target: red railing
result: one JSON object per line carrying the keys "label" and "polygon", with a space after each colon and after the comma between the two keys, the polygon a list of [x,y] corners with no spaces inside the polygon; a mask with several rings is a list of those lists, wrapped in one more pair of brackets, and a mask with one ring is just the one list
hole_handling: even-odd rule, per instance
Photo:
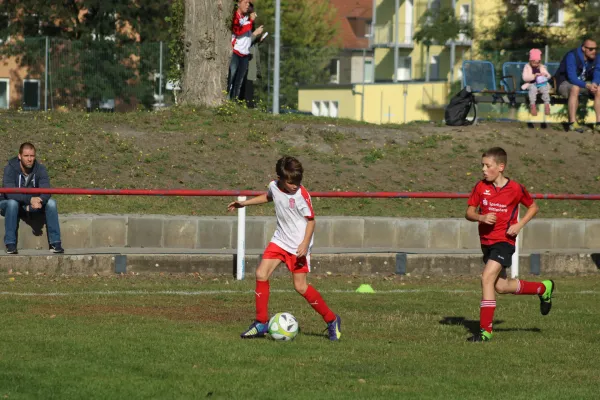
{"label": "red railing", "polygon": [[[265,193],[264,191],[244,190],[199,190],[177,189],[92,189],[70,188],[46,188],[42,189],[24,188],[0,188],[0,193],[48,194],[93,195],[123,195],[146,196],[211,196],[224,197],[247,196],[257,196]],[[427,198],[448,199],[469,198],[469,193],[447,192],[342,192],[335,191],[331,192],[311,192],[311,197],[334,198]],[[532,197],[536,199],[569,200],[600,200],[600,194],[532,194]]]}

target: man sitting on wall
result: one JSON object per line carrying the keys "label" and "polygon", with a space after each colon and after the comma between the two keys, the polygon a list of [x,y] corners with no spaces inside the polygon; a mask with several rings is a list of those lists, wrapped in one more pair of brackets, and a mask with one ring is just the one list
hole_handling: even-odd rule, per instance
{"label": "man sitting on wall", "polygon": [[[5,234],[4,241],[7,254],[17,254],[17,233],[20,216],[32,216],[38,213],[44,212],[46,217],[47,233],[50,251],[54,253],[63,253],[57,208],[55,200],[51,199],[51,195],[47,194],[36,195],[16,193],[4,193],[0,202],[0,214],[5,217]],[[33,144],[26,142],[20,145],[18,156],[11,159],[4,169],[3,182],[3,188],[50,188],[50,181],[46,168],[36,160],[36,150]]]}
{"label": "man sitting on wall", "polygon": [[568,107],[569,129],[571,131],[583,132],[583,128],[576,120],[576,114],[579,103],[579,95],[585,95],[594,101],[594,107],[596,115],[596,121],[593,130],[600,133],[600,60],[596,57],[597,53],[597,45],[595,41],[590,39],[585,39],[582,46],[569,51],[563,58],[555,75],[557,90],[560,95],[568,99]]}

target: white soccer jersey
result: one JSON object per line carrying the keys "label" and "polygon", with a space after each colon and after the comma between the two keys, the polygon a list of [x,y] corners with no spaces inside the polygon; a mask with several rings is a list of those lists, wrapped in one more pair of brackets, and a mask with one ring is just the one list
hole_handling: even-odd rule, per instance
{"label": "white soccer jersey", "polygon": [[[310,196],[307,190],[301,184],[299,189],[293,194],[286,193],[279,189],[277,185],[277,181],[272,181],[269,185],[268,195],[274,202],[277,220],[277,227],[271,241],[283,249],[295,255],[298,248],[304,238],[308,221],[307,218],[314,218],[314,213]],[[309,253],[313,243],[313,237],[311,237],[309,248]]]}

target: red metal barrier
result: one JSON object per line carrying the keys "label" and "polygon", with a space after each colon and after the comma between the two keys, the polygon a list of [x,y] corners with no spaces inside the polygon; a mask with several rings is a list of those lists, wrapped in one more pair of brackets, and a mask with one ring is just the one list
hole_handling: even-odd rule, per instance
{"label": "red metal barrier", "polygon": [[[149,196],[205,196],[224,197],[247,196],[256,196],[266,193],[263,191],[241,190],[199,190],[177,189],[97,189],[63,188],[28,189],[22,188],[0,188],[0,193],[48,194],[93,195],[126,195]],[[446,192],[339,192],[336,191],[332,192],[311,192],[311,197],[334,198],[415,198],[448,199],[469,198],[469,193]],[[531,194],[536,199],[569,200],[600,200],[600,194]]]}

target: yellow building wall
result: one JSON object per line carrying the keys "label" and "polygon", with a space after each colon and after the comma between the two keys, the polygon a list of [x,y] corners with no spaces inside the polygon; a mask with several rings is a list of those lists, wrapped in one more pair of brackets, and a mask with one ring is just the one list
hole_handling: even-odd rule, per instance
{"label": "yellow building wall", "polygon": [[299,111],[312,112],[313,101],[337,101],[339,105],[339,117],[352,119],[360,121],[362,116],[363,121],[377,124],[392,123],[406,123],[414,121],[433,120],[441,121],[443,117],[443,110],[448,101],[448,86],[446,82],[407,82],[403,83],[371,84],[364,85],[364,104],[362,99],[363,91],[363,85],[353,85],[354,90],[348,87],[326,89],[320,88],[300,88],[299,93]]}
{"label": "yellow building wall", "polygon": [[360,108],[358,111],[358,115],[357,117],[356,105],[358,101],[360,104],[360,96],[353,94],[352,86],[346,85],[337,87],[332,84],[331,88],[313,88],[300,89],[298,93],[298,109],[301,111],[312,112],[313,101],[334,101],[338,102],[338,117],[356,120],[360,120]]}

